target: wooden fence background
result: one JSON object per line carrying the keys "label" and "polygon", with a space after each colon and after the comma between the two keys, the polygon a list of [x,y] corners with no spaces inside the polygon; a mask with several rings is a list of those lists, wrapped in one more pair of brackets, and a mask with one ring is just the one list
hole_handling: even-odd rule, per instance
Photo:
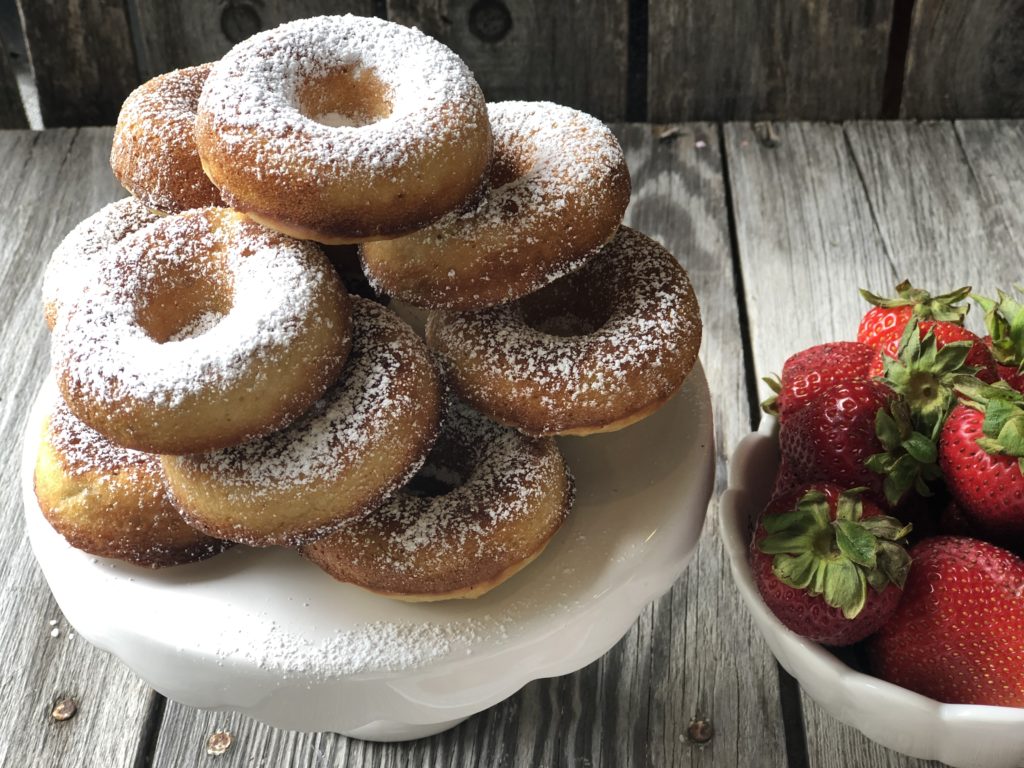
{"label": "wooden fence background", "polygon": [[[140,82],[169,69],[215,59],[247,36],[290,19],[324,13],[372,14],[419,27],[449,45],[466,59],[490,100],[547,98],[586,110],[608,121],[669,121],[772,119],[841,120],[861,118],[1024,117],[1024,2],[1017,0],[622,0],[0,0],[0,9],[17,3],[21,25],[6,47],[25,51],[32,64],[42,120],[47,127],[113,123],[123,98]],[[0,38],[0,128],[27,125],[9,52]]]}
{"label": "wooden fence background", "polygon": [[[418,27],[456,49],[474,71],[488,99],[545,98],[575,106],[607,121],[842,120],[861,118],[1024,117],[1024,2],[1017,0],[594,0],[0,0],[12,12],[16,1],[21,24],[9,46],[26,52],[32,64],[42,119],[45,126],[103,125],[115,122],[122,101],[135,85],[162,72],[218,58],[234,43],[293,18],[323,13],[373,14]],[[11,57],[0,38],[0,127],[25,127],[27,116],[18,97]]]}

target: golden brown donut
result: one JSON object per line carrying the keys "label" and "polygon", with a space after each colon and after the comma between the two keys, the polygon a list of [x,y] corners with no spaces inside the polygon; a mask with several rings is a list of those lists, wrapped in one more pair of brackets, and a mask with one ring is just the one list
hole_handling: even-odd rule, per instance
{"label": "golden brown donut", "polygon": [[573,480],[553,439],[531,438],[496,424],[461,403],[449,411],[436,446],[416,478],[378,510],[346,522],[338,531],[303,548],[303,554],[335,578],[386,596],[408,601],[427,601],[478,597],[506,580],[538,556],[566,519],[574,498]]}
{"label": "golden brown donut", "polygon": [[469,210],[454,211],[424,229],[397,239],[364,244],[361,249],[364,268],[373,285],[385,293],[421,307],[461,311],[480,309],[519,298],[578,268],[617,232],[630,197],[630,179],[621,147],[612,133],[600,121],[582,112],[547,102],[503,102],[487,106],[494,140],[494,156],[483,195]]}
{"label": "golden brown donut", "polygon": [[686,272],[669,252],[642,234],[624,226],[602,252],[579,271],[513,304],[465,314],[432,313],[427,326],[427,341],[442,357],[452,386],[462,398],[493,419],[535,435],[582,435],[619,429],[652,414],[679,389],[697,359],[702,329],[699,307]]}
{"label": "golden brown donut", "polygon": [[136,88],[123,103],[114,133],[110,162],[114,174],[125,188],[146,205],[161,212],[170,213],[222,204],[220,193],[203,172],[195,140],[195,118],[199,97],[210,70],[210,63],[169,72],[154,78]]}
{"label": "golden brown donut", "polygon": [[349,298],[320,248],[273,232],[226,208],[209,208],[166,217],[128,237],[98,259],[96,285],[85,299],[58,316],[53,335],[53,360],[61,393],[76,416],[113,442],[125,447],[159,453],[188,453],[227,446],[280,429],[306,410],[339,375],[351,344]]}
{"label": "golden brown donut", "polygon": [[267,437],[213,453],[162,458],[168,484],[184,517],[208,534],[256,546],[299,546],[331,531],[346,518],[374,509],[418,470],[436,438],[440,420],[441,386],[437,370],[426,346],[396,315],[370,300],[353,297],[353,348],[340,379],[308,412],[284,429]]}
{"label": "golden brown donut", "polygon": [[336,245],[395,236],[421,227],[461,204],[478,189],[491,156],[491,136],[482,92],[465,64],[447,47],[416,30],[377,19],[347,15],[318,17],[288,23],[246,39],[215,64],[199,101],[196,138],[204,169],[230,204],[260,222],[298,238]]}
{"label": "golden brown donut", "polygon": [[44,274],[42,293],[45,319],[50,330],[54,327],[58,314],[63,307],[72,306],[94,287],[97,268],[103,254],[129,235],[158,220],[162,217],[134,198],[128,197],[104,207],[77,225],[62,241],[54,251]]}
{"label": "golden brown donut", "polygon": [[172,504],[163,481],[158,457],[118,447],[76,419],[60,398],[44,419],[41,428],[42,436],[35,466],[34,485],[41,510],[48,521],[72,546],[98,556],[117,559],[148,567],[170,566],[205,559],[220,552],[231,544],[206,536],[184,522]]}

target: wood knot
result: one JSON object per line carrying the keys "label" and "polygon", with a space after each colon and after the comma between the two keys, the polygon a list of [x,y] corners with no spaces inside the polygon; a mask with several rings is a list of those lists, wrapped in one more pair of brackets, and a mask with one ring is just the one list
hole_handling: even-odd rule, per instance
{"label": "wood knot", "polygon": [[238,43],[258,32],[262,29],[262,22],[257,11],[253,6],[246,3],[229,2],[221,14],[221,29],[226,38],[232,43]]}
{"label": "wood knot", "polygon": [[482,41],[489,43],[495,43],[506,37],[512,27],[513,23],[511,14],[507,7],[499,0],[478,0],[469,10],[469,27],[471,32]]}
{"label": "wood knot", "polygon": [[77,711],[77,704],[75,700],[71,698],[62,698],[56,701],[51,712],[51,717],[57,721],[66,721],[74,717]]}

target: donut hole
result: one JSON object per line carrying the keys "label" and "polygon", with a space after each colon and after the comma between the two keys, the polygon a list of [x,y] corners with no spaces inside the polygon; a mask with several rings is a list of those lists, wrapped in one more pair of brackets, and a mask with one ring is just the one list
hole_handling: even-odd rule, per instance
{"label": "donut hole", "polygon": [[228,274],[221,270],[190,269],[186,271],[167,270],[159,274],[145,287],[136,304],[136,320],[149,337],[161,344],[171,341],[179,341],[199,336],[208,331],[232,308],[233,291]]}
{"label": "donut hole", "polygon": [[305,116],[318,123],[332,127],[359,127],[372,124],[389,116],[393,110],[388,94],[388,90],[372,71],[364,68],[340,68],[315,78],[308,79],[300,89],[298,95],[299,110]]}
{"label": "donut hole", "polygon": [[612,315],[612,308],[609,301],[590,288],[585,281],[579,278],[577,272],[519,300],[525,324],[535,331],[557,337],[572,337],[592,334],[606,324]]}
{"label": "donut hole", "polygon": [[477,464],[476,455],[478,446],[472,446],[458,440],[453,430],[444,429],[420,470],[406,486],[405,492],[415,497],[441,497],[462,486],[473,472]]}

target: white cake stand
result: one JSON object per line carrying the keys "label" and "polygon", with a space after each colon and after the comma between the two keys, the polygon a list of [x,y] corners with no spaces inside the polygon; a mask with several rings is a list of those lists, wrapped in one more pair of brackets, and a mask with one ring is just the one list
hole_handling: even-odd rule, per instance
{"label": "white cake stand", "polygon": [[159,693],[184,704],[207,709],[238,710],[275,727],[311,731],[328,730],[363,739],[398,741],[435,734],[506,698],[533,679],[567,674],[599,658],[626,633],[646,605],[669,589],[694,553],[713,485],[714,451],[711,400],[703,372],[698,366],[675,399],[646,421],[617,433],[560,442],[578,481],[578,500],[570,518],[539,559],[512,580],[478,600],[406,605],[336,582],[291,550],[236,548],[207,562],[154,571],[88,555],[73,549],[45,522],[34,496],[32,478],[40,422],[56,391],[52,382],[44,385],[36,400],[24,444],[23,487],[27,531],[38,562],[64,615],[82,637],[120,658]]}

